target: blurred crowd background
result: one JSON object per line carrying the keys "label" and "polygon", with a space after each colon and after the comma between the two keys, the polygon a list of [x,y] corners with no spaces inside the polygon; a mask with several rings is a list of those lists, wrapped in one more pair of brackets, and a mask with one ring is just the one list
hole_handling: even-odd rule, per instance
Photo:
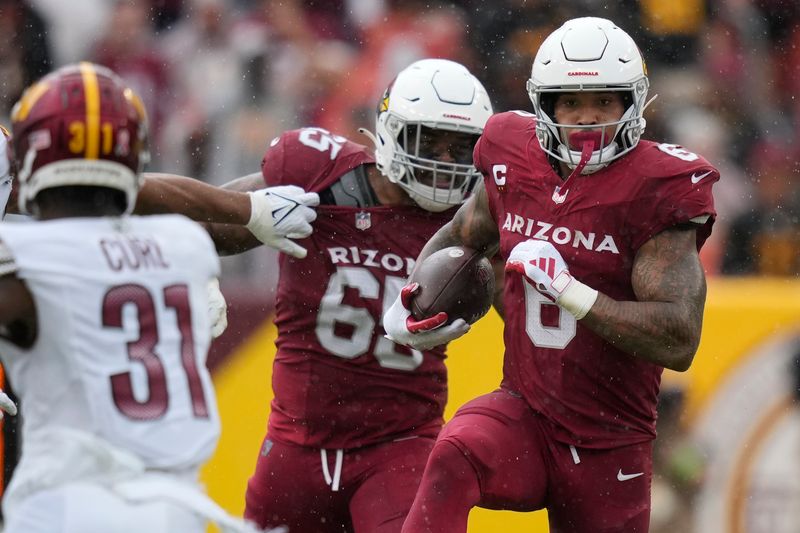
{"label": "blurred crowd background", "polygon": [[[800,276],[800,142],[800,2],[793,0],[619,0],[611,3],[597,0],[425,0],[0,0],[0,123],[9,124],[8,114],[25,86],[56,66],[87,59],[116,69],[144,99],[151,121],[153,170],[188,175],[216,185],[259,170],[262,155],[270,140],[286,129],[316,125],[366,144],[357,128],[373,128],[377,101],[397,71],[423,56],[448,58],[466,64],[487,88],[496,111],[531,108],[525,88],[533,57],[543,39],[569,17],[593,15],[612,19],[636,39],[646,59],[655,100],[646,113],[648,139],[679,144],[702,155],[721,170],[722,179],[714,189],[719,218],[702,258],[708,275],[760,275],[794,277]],[[654,483],[654,522],[663,521],[662,531],[687,531],[675,522],[686,515],[675,510],[687,507],[702,474],[702,459],[680,432],[681,390],[668,390],[663,394],[655,459],[658,476]],[[225,278],[270,290],[276,277],[275,254],[264,247],[225,261]]]}
{"label": "blurred crowd background", "polygon": [[[569,17],[592,15],[610,18],[635,37],[648,63],[652,94],[660,95],[647,111],[647,138],[682,145],[705,156],[723,172],[715,193],[720,218],[702,259],[709,274],[755,274],[793,276],[800,274],[800,204],[797,138],[800,128],[800,4],[795,0],[619,0],[611,3],[597,0],[423,0],[79,0],[0,0],[0,122],[8,123],[8,113],[24,86],[56,66],[87,59],[109,66],[123,76],[142,96],[150,114],[154,157],[150,169],[187,175],[216,184],[257,170],[267,142],[284,130],[313,124],[364,143],[356,128],[373,126],[375,105],[383,90],[401,68],[422,57],[446,57],[466,64],[486,86],[497,110],[531,109],[524,86],[536,51],[543,38]],[[262,250],[225,263],[230,276],[262,279],[273,271],[270,253]]]}

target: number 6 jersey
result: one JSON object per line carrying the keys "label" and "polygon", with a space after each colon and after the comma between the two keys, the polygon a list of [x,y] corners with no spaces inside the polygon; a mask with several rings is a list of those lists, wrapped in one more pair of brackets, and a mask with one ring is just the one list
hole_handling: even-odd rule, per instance
{"label": "number 6 jersey", "polygon": [[[23,407],[23,463],[37,469],[36,459],[28,456],[30,450],[43,450],[36,442],[53,429],[61,428],[97,437],[136,456],[147,468],[192,470],[208,458],[215,448],[219,432],[219,422],[211,380],[205,364],[210,337],[206,290],[209,280],[219,273],[219,261],[208,234],[198,225],[179,215],[141,217],[64,219],[42,222],[0,224],[0,274],[14,273],[25,282],[34,298],[39,327],[35,343],[27,350],[0,339],[3,362]],[[58,461],[59,449],[54,449],[50,460]]]}
{"label": "number 6 jersey", "polygon": [[414,435],[435,436],[441,427],[447,389],[443,347],[424,352],[400,346],[385,338],[381,320],[384,310],[394,301],[425,242],[452,217],[453,210],[435,214],[414,206],[393,207],[377,205],[371,188],[366,183],[365,165],[375,164],[366,148],[316,127],[283,133],[266,152],[262,169],[267,185],[297,185],[322,196],[312,235],[300,243],[308,249],[307,258],[300,260],[281,254],[275,321],[278,329],[277,350],[273,373],[274,398],[269,421],[269,437],[290,444],[328,448],[352,448]]}
{"label": "number 6 jersey", "polygon": [[[557,247],[573,277],[616,300],[636,301],[631,279],[632,269],[638,249],[657,233],[680,224],[696,224],[698,250],[709,235],[715,214],[711,190],[720,173],[699,155],[673,145],[642,141],[630,153],[593,174],[572,177],[565,183],[554,170],[537,141],[533,116],[509,111],[490,118],[474,152],[475,163],[484,176],[489,206],[499,231],[502,257],[506,257],[517,243],[529,239],[544,239]],[[589,447],[604,448],[648,441],[655,437],[655,411],[662,367],[627,355],[587,329],[518,276],[507,276],[504,291],[505,313],[504,386],[523,395],[527,402],[555,425],[555,435],[564,442]]]}

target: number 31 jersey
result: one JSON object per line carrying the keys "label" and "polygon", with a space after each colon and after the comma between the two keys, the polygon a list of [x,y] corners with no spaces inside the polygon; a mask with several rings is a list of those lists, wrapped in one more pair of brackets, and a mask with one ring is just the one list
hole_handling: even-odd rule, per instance
{"label": "number 31 jersey", "polygon": [[[641,141],[634,150],[596,173],[573,177],[565,182],[555,172],[536,139],[534,118],[528,114],[509,112],[491,117],[475,149],[475,163],[484,175],[488,201],[500,234],[501,254],[506,258],[515,245],[530,238],[550,241],[561,254],[574,278],[619,301],[636,301],[631,279],[632,269],[639,248],[659,232],[678,225],[696,224],[698,250],[709,235],[715,215],[711,185],[719,179],[719,172],[700,156],[674,145]],[[655,437],[656,405],[662,367],[624,353],[602,339],[542,295],[518,275],[507,275],[504,288],[505,318],[504,386],[522,394],[530,405],[553,422],[557,437],[565,443],[600,448],[643,442]]]}
{"label": "number 31 jersey", "polygon": [[[219,261],[210,238],[200,226],[180,215],[142,217],[65,219],[44,222],[0,224],[0,266],[3,274],[14,272],[27,285],[34,298],[38,320],[38,335],[32,347],[26,350],[0,340],[0,353],[14,389],[19,395],[24,416],[24,457],[36,469],[36,458],[28,457],[32,450],[43,450],[41,439],[50,439],[54,428],[75,431],[99,438],[138,457],[146,467],[162,469],[193,469],[213,453],[219,434],[219,423],[213,387],[205,363],[210,340],[210,322],[207,306],[207,283],[219,273]],[[59,450],[50,450],[58,458]]]}
{"label": "number 31 jersey", "polygon": [[[381,320],[384,311],[395,300],[425,242],[452,217],[453,211],[433,214],[413,205],[405,207],[320,205],[312,236],[300,242],[309,250],[306,259],[297,259],[281,254],[276,304],[277,350],[273,372],[274,397],[269,422],[269,437],[290,444],[328,448],[352,448],[414,435],[436,435],[440,429],[446,397],[446,372],[443,347],[424,352],[397,345],[385,338]],[[283,133],[266,152],[262,170],[267,186],[296,185],[319,194],[334,187],[341,192],[349,174],[360,166],[375,164],[367,148],[318,128],[307,128]]]}

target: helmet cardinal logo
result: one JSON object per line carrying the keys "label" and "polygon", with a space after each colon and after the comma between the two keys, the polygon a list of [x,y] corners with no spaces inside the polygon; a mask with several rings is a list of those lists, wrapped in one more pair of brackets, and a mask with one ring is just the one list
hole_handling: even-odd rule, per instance
{"label": "helmet cardinal logo", "polygon": [[389,109],[389,104],[390,94],[393,87],[395,83],[397,78],[394,78],[389,84],[383,94],[378,106],[378,114],[385,112]]}

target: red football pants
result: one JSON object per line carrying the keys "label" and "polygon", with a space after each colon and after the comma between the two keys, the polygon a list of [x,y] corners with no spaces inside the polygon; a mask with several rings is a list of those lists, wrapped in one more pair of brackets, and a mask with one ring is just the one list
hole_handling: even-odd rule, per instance
{"label": "red football pants", "polygon": [[263,528],[287,525],[291,533],[399,533],[419,485],[427,458],[433,446],[434,438],[418,437],[350,450],[325,450],[289,445],[269,440],[268,435],[263,444],[254,473],[247,486],[245,517]]}
{"label": "red football pants", "polygon": [[466,403],[445,426],[438,438],[428,461],[420,488],[403,529],[404,533],[462,533],[466,531],[469,510],[474,506],[529,512],[547,507],[551,533],[631,533],[648,531],[652,466],[650,442],[611,449],[599,450],[573,447],[553,439],[548,423],[522,400],[501,389]]}

